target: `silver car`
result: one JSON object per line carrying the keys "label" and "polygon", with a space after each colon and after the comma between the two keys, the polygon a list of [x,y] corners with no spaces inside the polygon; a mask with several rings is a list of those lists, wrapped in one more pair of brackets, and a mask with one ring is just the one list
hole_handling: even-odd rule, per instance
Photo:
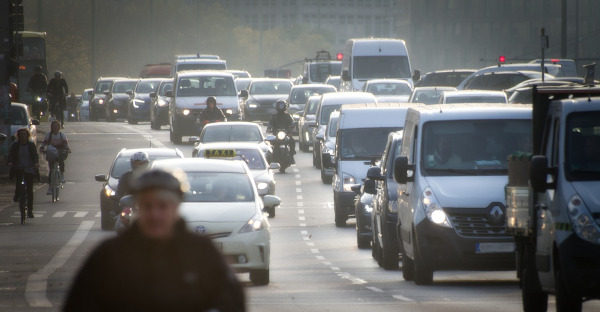
{"label": "silver car", "polygon": [[309,148],[313,145],[311,123],[315,125],[315,116],[321,96],[319,95],[315,95],[308,98],[306,104],[302,113],[299,117],[298,123],[299,135],[299,148],[305,152],[309,152]]}

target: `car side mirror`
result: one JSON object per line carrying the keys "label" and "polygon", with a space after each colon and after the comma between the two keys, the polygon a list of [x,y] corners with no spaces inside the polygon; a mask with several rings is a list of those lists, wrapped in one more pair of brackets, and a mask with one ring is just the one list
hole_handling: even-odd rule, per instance
{"label": "car side mirror", "polygon": [[91,90],[87,92],[89,94],[87,95],[93,96],[93,90]]}
{"label": "car side mirror", "polygon": [[331,154],[327,153],[323,153],[322,156],[322,164],[324,168],[335,168],[336,164],[335,160],[331,159],[333,158]]}
{"label": "car side mirror", "polygon": [[165,92],[165,96],[168,97],[172,98],[173,96],[173,92],[174,91],[170,90]]}
{"label": "car side mirror", "polygon": [[413,82],[415,82],[419,81],[421,77],[420,70],[416,69],[415,69],[413,73],[412,78]]}
{"label": "car side mirror", "polygon": [[135,204],[134,196],[132,195],[125,195],[127,196],[123,196],[119,201],[119,207],[123,208],[128,207],[133,207]]}
{"label": "car side mirror", "polygon": [[246,89],[242,90],[239,93],[239,97],[245,99],[247,99],[249,96],[248,90],[244,90]]}
{"label": "car side mirror", "polygon": [[374,167],[370,167],[367,172],[367,179],[373,180],[376,181],[380,181],[384,179],[384,178],[381,174],[381,168],[378,166],[372,166]]}
{"label": "car side mirror", "polygon": [[364,193],[375,195],[377,193],[376,188],[376,182],[375,180],[367,179],[364,182],[363,189]]}
{"label": "car side mirror", "polygon": [[349,71],[347,70],[343,70],[342,73],[342,80],[346,81],[350,81],[351,80],[349,75]]}
{"label": "car side mirror", "polygon": [[281,167],[279,163],[270,163],[269,168],[269,169],[273,170],[277,170],[281,168],[279,167]]}
{"label": "car side mirror", "polygon": [[188,140],[189,143],[195,143],[200,141],[200,138],[197,136],[190,136]]}
{"label": "car side mirror", "polygon": [[107,175],[103,174],[99,174],[95,176],[95,180],[98,182],[106,182],[108,178]]}
{"label": "car side mirror", "polygon": [[276,140],[276,136],[274,135],[267,135],[265,139],[265,141],[272,141]]}
{"label": "car side mirror", "polygon": [[40,125],[40,121],[37,119],[32,119],[31,121],[32,125]]}
{"label": "car side mirror", "polygon": [[361,191],[362,185],[358,184],[356,184],[351,186],[351,190],[358,195]]}
{"label": "car side mirror", "polygon": [[394,178],[397,183],[402,184],[406,184],[407,182],[412,181],[413,175],[409,176],[409,175],[408,171],[412,168],[411,167],[408,163],[408,157],[406,156],[398,156],[394,161]]}
{"label": "car side mirror", "polygon": [[156,92],[152,92],[148,95],[152,98],[155,98],[156,96]]}
{"label": "car side mirror", "polygon": [[133,96],[133,91],[131,90],[127,90],[125,93],[129,95],[129,96]]}
{"label": "car side mirror", "polygon": [[311,128],[317,127],[317,125],[316,121],[309,121],[306,123],[308,127],[313,127]]}
{"label": "car side mirror", "polygon": [[277,206],[281,204],[281,199],[278,197],[271,195],[265,195],[263,199],[263,204],[265,207],[270,208]]}
{"label": "car side mirror", "polygon": [[3,133],[0,133],[0,142],[3,142],[7,139],[7,135]]}
{"label": "car side mirror", "polygon": [[541,193],[545,192],[549,187],[547,182],[548,166],[548,161],[546,156],[538,155],[532,157],[530,168],[530,183],[534,192]]}
{"label": "car side mirror", "polygon": [[320,141],[324,140],[324,134],[322,133],[320,133],[316,135],[315,138]]}

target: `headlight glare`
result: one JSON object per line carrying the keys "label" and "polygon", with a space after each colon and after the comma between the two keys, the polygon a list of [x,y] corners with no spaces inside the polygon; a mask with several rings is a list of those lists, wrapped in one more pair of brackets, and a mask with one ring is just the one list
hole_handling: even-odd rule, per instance
{"label": "headlight glare", "polygon": [[596,244],[600,244],[600,228],[599,226],[589,212],[579,195],[575,194],[569,201],[568,205],[569,213],[569,217],[575,233],[581,238],[589,242]]}
{"label": "headlight glare", "polygon": [[261,215],[260,214],[256,214],[249,220],[239,232],[240,234],[244,233],[248,233],[262,230],[263,228],[263,219]]}
{"label": "headlight glare", "polygon": [[116,193],[110,186],[106,185],[104,188],[105,195],[108,197],[111,197],[115,195]]}
{"label": "headlight glare", "polygon": [[282,131],[281,131],[277,133],[277,139],[280,140],[284,140],[286,137],[286,133]]}
{"label": "headlight glare", "polygon": [[447,216],[435,197],[431,189],[428,186],[423,192],[421,198],[421,202],[424,210],[429,220],[434,223],[441,226],[447,227],[451,227],[449,220]]}
{"label": "headlight glare", "polygon": [[265,182],[259,182],[258,184],[257,182],[257,187],[259,190],[263,190],[268,188],[269,184]]}

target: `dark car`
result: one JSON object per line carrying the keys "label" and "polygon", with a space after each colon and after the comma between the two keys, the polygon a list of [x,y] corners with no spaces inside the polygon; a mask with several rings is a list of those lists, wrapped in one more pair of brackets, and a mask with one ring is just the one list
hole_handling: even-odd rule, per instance
{"label": "dark car", "polygon": [[475,72],[475,70],[467,69],[457,69],[455,70],[443,70],[430,72],[424,75],[419,81],[414,84],[418,87],[441,86],[456,87],[466,78],[470,75]]}
{"label": "dark car", "polygon": [[[505,71],[503,72],[496,72],[486,73],[473,77],[464,87],[465,90],[489,90],[500,91],[511,88],[524,81],[532,79],[540,79],[542,74],[540,72],[530,71]],[[555,77],[546,73],[546,77],[550,79]]]}
{"label": "dark car", "polygon": [[131,170],[130,157],[135,153],[141,151],[147,153],[151,165],[153,161],[161,159],[179,158],[183,158],[183,154],[179,149],[157,148],[146,148],[142,149],[122,149],[117,155],[113,162],[108,175],[104,174],[95,175],[95,180],[99,182],[104,182],[100,194],[101,218],[101,229],[108,230],[113,228],[115,224],[115,219],[118,213],[118,204],[119,198],[116,198],[116,193],[121,175]]}
{"label": "dark car", "polygon": [[[299,85],[293,86],[291,90],[287,99],[288,107],[288,111],[292,116],[297,125],[300,118],[300,115],[304,110],[307,100],[310,96],[333,92],[337,92],[336,88],[330,85],[322,84],[305,84],[303,85]],[[294,134],[298,134],[298,128],[293,131]]]}
{"label": "dark car", "polygon": [[359,249],[363,249],[370,248],[372,240],[371,223],[371,214],[372,210],[373,194],[368,193],[364,190],[374,189],[375,181],[367,178],[362,184],[351,187],[356,192],[355,203],[356,229],[357,245]]}
{"label": "dark car", "polygon": [[101,118],[106,118],[106,96],[105,92],[110,91],[112,88],[114,81],[123,79],[127,79],[123,77],[100,77],[97,81],[95,87],[90,93],[89,110],[89,121],[95,121]]}
{"label": "dark car", "polygon": [[402,135],[403,131],[397,131],[389,134],[385,149],[381,160],[379,176],[375,174],[366,176],[370,179],[377,180],[375,184],[375,190],[370,190],[374,195],[370,224],[373,242],[372,245],[373,251],[373,255],[380,266],[387,270],[393,270],[398,268],[400,249],[399,251],[396,232],[397,214],[397,203],[398,199],[397,184],[394,179],[393,174],[394,161],[396,157],[400,155],[400,151],[402,143]]}
{"label": "dark car", "polygon": [[153,79],[140,79],[137,84],[135,88],[131,94],[131,99],[129,105],[127,117],[129,124],[137,124],[139,120],[146,121],[150,120],[150,108],[151,100],[150,93],[156,92],[158,86],[162,79],[151,78]]}
{"label": "dark car", "polygon": [[242,90],[241,95],[244,100],[244,115],[246,120],[268,120],[275,111],[274,103],[278,100],[285,100],[288,96],[292,87],[292,83],[287,79],[278,79],[264,78],[262,79],[253,79],[248,87],[248,90]]}
{"label": "dark car", "polygon": [[166,92],[172,90],[173,83],[173,79],[168,78],[161,81],[157,88],[157,91],[150,93],[151,100],[150,109],[150,124],[152,129],[156,130],[160,130],[162,125],[169,125],[168,115],[169,107],[169,103],[171,98],[166,96]]}
{"label": "dark car", "polygon": [[138,80],[139,79],[120,79],[114,81],[112,87],[109,91],[105,91],[105,106],[104,104],[106,110],[105,114],[107,121],[113,121],[118,118],[124,118],[127,116],[128,106],[131,99],[129,94],[133,91]]}

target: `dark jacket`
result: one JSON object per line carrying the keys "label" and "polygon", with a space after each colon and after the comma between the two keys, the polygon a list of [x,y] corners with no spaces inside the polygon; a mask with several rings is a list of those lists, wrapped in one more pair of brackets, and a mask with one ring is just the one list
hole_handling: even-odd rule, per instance
{"label": "dark jacket", "polygon": [[68,94],[68,87],[65,79],[61,78],[52,78],[49,82],[47,88],[47,92],[53,95],[58,97],[60,96],[65,97],[66,94]]}
{"label": "dark jacket", "polygon": [[200,122],[203,124],[206,122],[214,122],[218,120],[219,121],[225,121],[225,117],[226,118],[221,109],[215,107],[212,111],[207,109],[204,109],[201,114],[200,118]]}
{"label": "dark jacket", "polygon": [[75,311],[206,311],[212,309],[220,311],[245,311],[245,300],[242,286],[228,267],[221,255],[209,238],[188,232],[183,221],[178,221],[175,237],[167,242],[160,242],[149,239],[142,235],[136,222],[121,235],[106,241],[94,250],[79,272],[69,293],[63,309],[64,312]]}
{"label": "dark jacket", "polygon": [[[9,173],[9,179],[13,179],[15,176],[15,169],[14,165],[18,164],[19,157],[19,153],[20,147],[19,149],[20,142],[17,140],[11,144],[11,145],[8,157],[8,162],[11,166]],[[39,156],[37,152],[36,147],[34,143],[28,140],[27,144],[29,149],[29,156],[30,154],[32,164],[39,164]],[[35,178],[40,179],[39,169],[35,167]]]}
{"label": "dark jacket", "polygon": [[291,130],[291,128],[294,122],[293,117],[288,113],[282,112],[284,113],[277,113],[273,115],[272,116],[269,122],[269,126],[271,127],[272,131],[279,130]]}
{"label": "dark jacket", "polygon": [[30,79],[28,83],[28,89],[34,92],[45,92],[47,87],[47,77],[42,73],[35,73]]}
{"label": "dark jacket", "polygon": [[134,174],[133,171],[129,171],[125,173],[120,176],[119,181],[116,192],[116,198],[119,199],[126,195],[132,195],[133,191],[131,186],[134,178],[133,179]]}

